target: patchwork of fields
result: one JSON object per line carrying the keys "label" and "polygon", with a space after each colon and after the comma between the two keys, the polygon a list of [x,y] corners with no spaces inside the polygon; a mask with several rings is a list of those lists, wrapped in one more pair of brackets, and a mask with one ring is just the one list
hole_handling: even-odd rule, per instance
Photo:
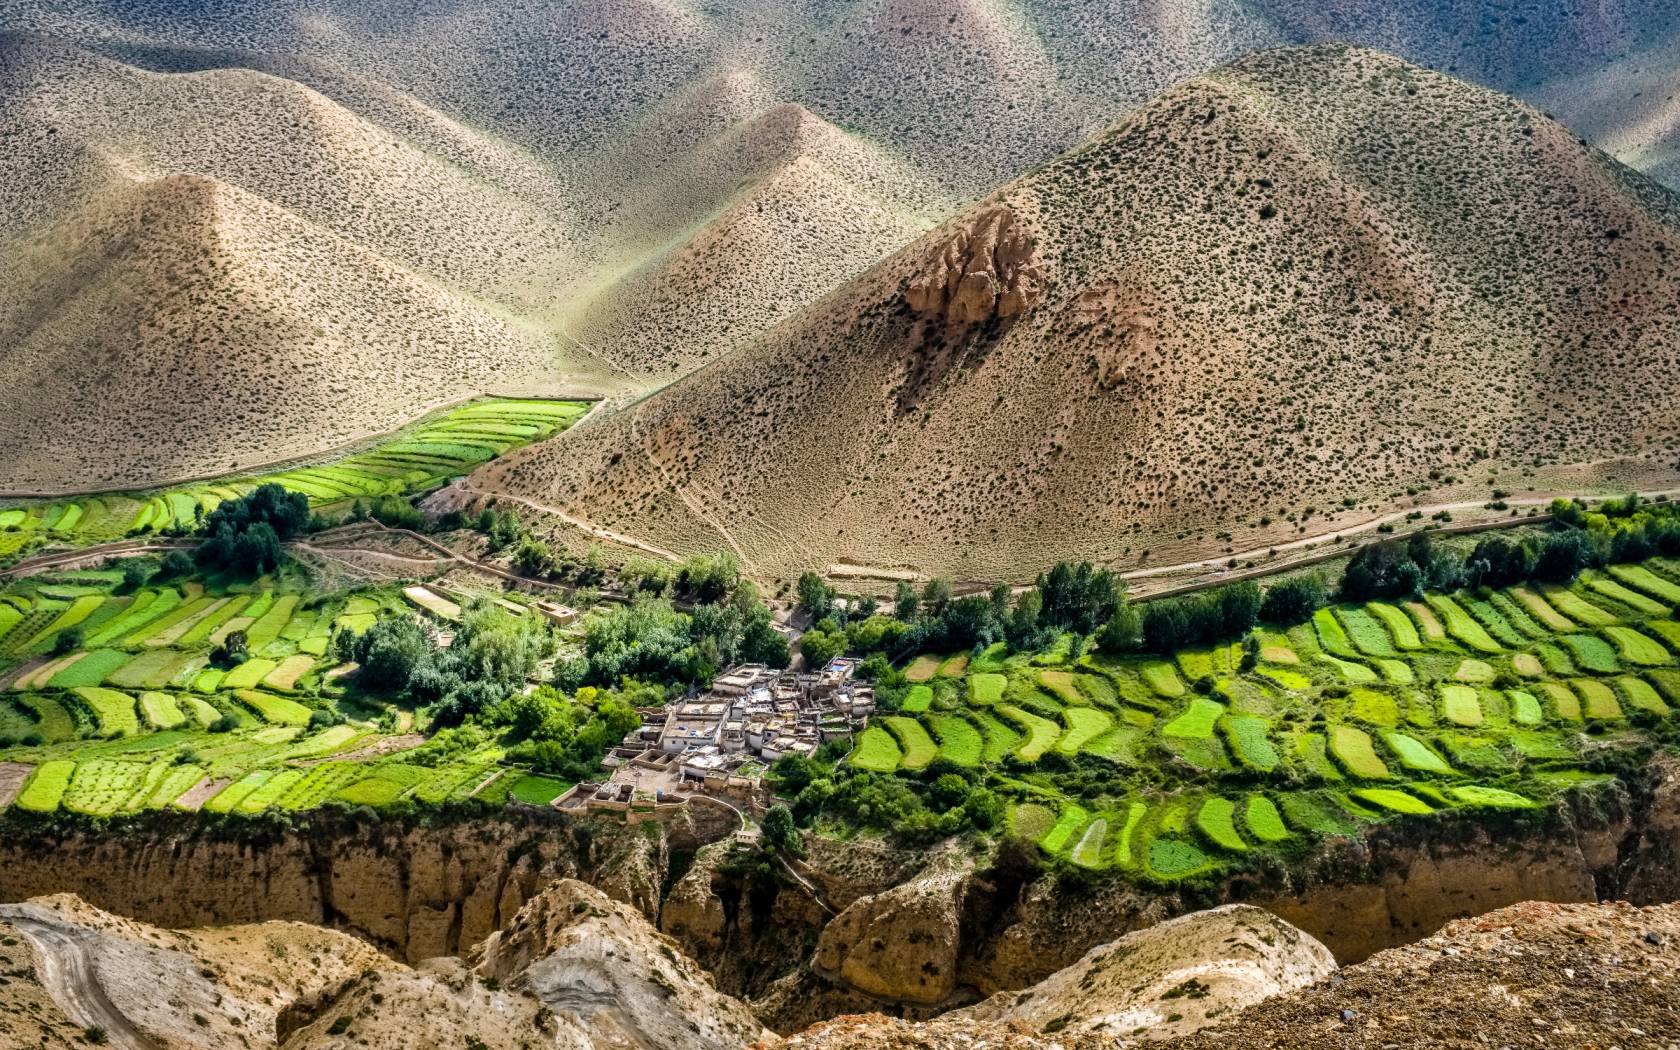
{"label": "patchwork of fields", "polygon": [[1671,731],[1680,701],[1680,562],[1659,559],[1585,575],[1569,587],[1534,586],[1320,610],[1310,622],[1286,631],[1257,629],[1249,662],[1242,643],[1178,652],[1172,659],[1073,655],[1066,637],[1047,653],[1010,655],[1002,644],[960,662],[923,655],[907,668],[917,686],[901,712],[870,727],[849,761],[866,769],[915,773],[937,759],[988,771],[991,785],[1014,799],[1010,826],[1052,854],[1084,867],[1122,869],[1160,882],[1210,873],[1257,851],[1303,850],[1316,838],[1384,820],[1450,811],[1531,809],[1563,791],[1606,778],[1582,771],[1582,746],[1635,745]]}
{"label": "patchwork of fields", "polygon": [[[216,592],[197,581],[148,585],[130,594],[117,594],[122,574],[115,570],[82,570],[24,580],[0,593],[0,760],[34,767],[12,804],[22,810],[108,817],[154,808],[249,813],[271,808],[304,810],[334,801],[378,807],[403,802],[432,805],[474,797],[498,801],[542,795],[556,784],[503,766],[504,751],[495,746],[416,761],[419,738],[406,734],[408,715],[368,700],[347,697],[334,672],[330,643],[335,631],[361,633],[383,616],[413,614],[402,593],[384,590],[327,596],[299,590],[295,581],[268,579]],[[245,634],[249,658],[229,667],[212,666],[211,650],[235,631]],[[82,644],[61,653],[60,634],[79,630]]]}
{"label": "patchwork of fields", "polygon": [[192,529],[198,517],[225,500],[237,497],[269,482],[306,495],[315,507],[330,506],[359,498],[372,499],[388,495],[411,496],[439,486],[512,449],[553,436],[571,426],[589,410],[586,402],[495,398],[474,402],[439,414],[369,450],[325,464],[254,477],[237,477],[145,495],[113,494],[0,509],[0,559],[39,545],[81,546],[115,540],[127,535]]}

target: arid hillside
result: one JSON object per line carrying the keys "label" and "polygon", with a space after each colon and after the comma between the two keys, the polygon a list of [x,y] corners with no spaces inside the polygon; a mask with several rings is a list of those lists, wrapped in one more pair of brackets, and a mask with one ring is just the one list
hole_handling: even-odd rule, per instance
{"label": "arid hillside", "polygon": [[[1335,503],[1375,509],[1427,488],[1487,493],[1487,479],[1610,457],[1639,457],[1674,434],[1680,382],[1680,205],[1672,194],[1580,144],[1570,131],[1516,101],[1371,51],[1328,45],[1260,54],[1179,86],[1070,153],[986,199],[752,345],[604,421],[491,466],[475,480],[674,551],[728,548],[765,574],[848,563],[978,578],[1018,578],[1062,557],[1087,557],[1128,566],[1229,532],[1252,547]],[[1672,449],[1647,465],[1673,471]]]}
{"label": "arid hillside", "polygon": [[303,57],[321,64],[305,80],[328,94],[334,67],[388,83],[477,128],[525,146],[575,174],[580,187],[624,178],[610,162],[617,148],[675,100],[706,95],[720,82],[746,78],[772,103],[801,103],[822,118],[888,148],[965,195],[978,196],[1078,143],[1086,134],[1177,82],[1259,48],[1320,41],[1353,41],[1505,90],[1594,70],[1677,37],[1680,15],[1667,0],[1618,0],[1568,5],[1542,0],[1398,0],[1210,2],[1043,0],[1011,5],[962,0],[874,0],[817,6],[789,0],[739,5],[681,5],[642,0],[557,0],[525,5],[435,5],[337,0],[237,0],[210,8],[148,0],[17,0],[14,22],[125,54],[154,51],[154,61],[248,63],[249,55]]}
{"label": "arid hillside", "polygon": [[536,389],[600,382],[613,371],[475,297],[496,295],[514,303],[527,274],[565,266],[564,234],[539,211],[471,172],[432,158],[294,82],[242,70],[169,77],[141,71],[45,39],[0,37],[0,133],[13,145],[0,155],[0,332],[7,347],[0,386],[0,488],[12,490],[137,485],[315,452],[408,422],[427,407],[487,389]]}
{"label": "arid hillside", "polygon": [[[305,455],[405,424],[430,406],[482,391],[618,393],[665,378],[734,348],[931,226],[946,206],[913,171],[797,107],[750,102],[674,148],[660,167],[596,193],[527,149],[467,127],[399,91],[311,59],[269,59],[188,67],[177,53],[142,56],[178,69],[168,73],[112,60],[48,36],[0,35],[0,135],[15,146],[0,153],[0,328],[10,348],[0,368],[0,492],[139,486]],[[693,129],[693,107],[669,115]],[[78,422],[97,401],[98,426]]]}

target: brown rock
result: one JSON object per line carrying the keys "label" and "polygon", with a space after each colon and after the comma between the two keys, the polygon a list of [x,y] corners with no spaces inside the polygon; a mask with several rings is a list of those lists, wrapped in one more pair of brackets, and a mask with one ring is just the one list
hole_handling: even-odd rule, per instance
{"label": "brown rock", "polygon": [[1036,254],[1036,241],[1009,208],[1000,205],[981,213],[968,227],[960,227],[910,282],[906,299],[916,312],[957,325],[981,324],[995,317],[1006,319],[1023,314],[1039,301],[1045,289],[1044,275]]}
{"label": "brown rock", "polygon": [[925,1004],[943,1003],[956,990],[962,907],[968,873],[955,867],[943,867],[887,891],[858,900],[831,921],[820,936],[811,967],[820,974],[877,998]]}

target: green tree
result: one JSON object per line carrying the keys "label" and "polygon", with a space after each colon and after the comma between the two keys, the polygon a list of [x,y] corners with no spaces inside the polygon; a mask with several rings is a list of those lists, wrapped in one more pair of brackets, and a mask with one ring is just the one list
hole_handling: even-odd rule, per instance
{"label": "green tree", "polygon": [[842,654],[846,645],[844,634],[837,631],[831,633],[818,627],[814,627],[802,636],[801,649],[806,667],[813,670],[826,666],[834,658]]}
{"label": "green tree", "polygon": [[1323,578],[1314,572],[1273,583],[1266,591],[1259,610],[1259,619],[1286,627],[1305,622],[1329,600]]}
{"label": "green tree", "polygon": [[1143,640],[1143,630],[1142,619],[1136,607],[1128,602],[1123,602],[1105,624],[1100,628],[1095,637],[1095,643],[1099,651],[1111,655],[1135,652],[1141,647]]}
{"label": "green tree", "polygon": [[71,626],[58,632],[50,651],[52,656],[64,656],[82,647],[84,637],[82,628],[78,626]]}
{"label": "green tree", "polygon": [[805,853],[802,836],[791,812],[787,806],[777,803],[767,810],[761,826],[764,846],[794,857],[803,857]]}
{"label": "green tree", "polygon": [[895,585],[894,616],[899,620],[906,623],[914,621],[918,614],[920,602],[914,587],[907,581],[901,580]]}
{"label": "green tree", "polygon": [[800,608],[815,618],[830,615],[834,607],[834,592],[818,574],[812,571],[806,571],[799,576],[796,587],[796,591]]}
{"label": "green tree", "polygon": [[929,616],[939,617],[943,614],[952,597],[952,589],[950,581],[943,578],[937,577],[928,581],[924,587],[921,599],[922,606]]}

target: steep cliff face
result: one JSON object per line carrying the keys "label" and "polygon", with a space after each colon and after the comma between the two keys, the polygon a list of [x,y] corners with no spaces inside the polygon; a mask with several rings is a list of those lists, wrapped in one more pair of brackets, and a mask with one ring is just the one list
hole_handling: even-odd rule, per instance
{"label": "steep cliff face", "polygon": [[946,1003],[957,989],[961,920],[969,871],[952,861],[888,891],[858,900],[833,919],[824,929],[811,964],[814,971],[868,995],[922,1005]]}
{"label": "steep cliff face", "polygon": [[841,1014],[882,1011],[912,1019],[1033,985],[1103,944],[1202,907],[1233,901],[1260,903],[1323,942],[1345,963],[1428,935],[1450,920],[1525,900],[1579,901],[1624,897],[1641,904],[1680,896],[1680,762],[1661,758],[1627,791],[1610,786],[1544,816],[1390,824],[1359,838],[1332,842],[1296,870],[1263,870],[1189,892],[1168,892],[1110,878],[1034,875],[1032,865],[970,855],[958,849],[904,852],[813,840],[810,859],[789,870],[769,856],[732,851],[720,825],[628,826],[611,820],[578,822],[547,812],[402,827],[316,817],[294,829],[233,837],[184,818],[118,834],[75,833],[51,842],[38,833],[0,836],[0,900],[71,891],[102,907],[164,926],[194,926],[287,919],[344,929],[406,962],[459,954],[511,922],[524,906],[561,878],[582,879],[653,922],[727,994],[750,1001],[762,1023],[784,1034]]}
{"label": "steep cliff face", "polygon": [[[824,929],[811,968],[829,982],[910,1014],[934,996],[987,995],[1032,986],[1097,946],[1204,906],[1246,900],[1273,911],[1324,943],[1344,964],[1425,937],[1454,919],[1529,900],[1572,902],[1624,897],[1644,904],[1680,897],[1680,762],[1659,757],[1632,794],[1609,785],[1539,819],[1491,822],[1484,819],[1381,826],[1362,838],[1332,841],[1299,871],[1262,871],[1188,893],[1151,889],[1122,880],[1044,876],[1018,887],[994,870],[973,870],[956,878],[938,866],[884,893],[857,901]],[[761,1014],[782,1031],[800,1016],[783,1018],[773,1010],[813,999],[809,989],[761,1004]],[[961,920],[955,928],[923,921],[923,913],[959,899]],[[940,975],[896,963],[913,957],[922,959]]]}
{"label": "steep cliff face", "polygon": [[115,835],[80,833],[53,839],[9,835],[0,846],[0,900],[18,900],[49,893],[74,892],[95,905],[161,925],[179,927],[284,919],[345,929],[408,962],[460,953],[506,923],[548,883],[567,876],[589,879],[650,915],[656,915],[664,866],[662,834],[610,822],[577,823],[539,813],[460,823],[399,827],[315,818],[275,834],[220,834],[186,820],[158,823],[144,831]]}

